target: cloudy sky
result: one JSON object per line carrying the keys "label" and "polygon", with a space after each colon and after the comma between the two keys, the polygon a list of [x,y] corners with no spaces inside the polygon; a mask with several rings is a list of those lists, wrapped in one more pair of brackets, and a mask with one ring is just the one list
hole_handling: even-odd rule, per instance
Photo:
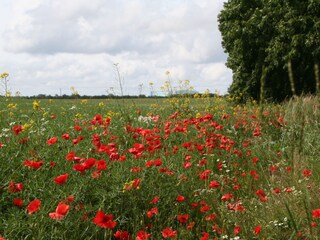
{"label": "cloudy sky", "polygon": [[123,78],[123,88],[124,94],[136,95],[140,93],[150,95],[150,82],[154,83],[153,89],[160,94],[160,87],[167,79],[166,71],[170,71],[170,75],[173,87],[178,87],[178,80],[190,80],[190,84],[196,91],[203,92],[208,89],[212,92],[218,91],[222,94],[226,92],[231,82],[232,75],[230,70],[225,67],[226,56],[221,46],[221,37],[218,29],[217,16],[223,6],[224,0],[82,0],[68,1],[64,0],[1,0],[0,17],[0,72],[7,72],[11,75],[9,85],[12,92],[20,91],[22,95],[52,94],[71,94],[70,86],[74,86],[80,95],[101,95],[113,91],[120,94],[114,63],[118,63],[118,67]]}

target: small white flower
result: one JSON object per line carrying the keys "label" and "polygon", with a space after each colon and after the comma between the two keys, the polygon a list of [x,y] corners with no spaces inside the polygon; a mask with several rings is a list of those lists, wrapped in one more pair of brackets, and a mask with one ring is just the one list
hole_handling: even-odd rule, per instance
{"label": "small white flower", "polygon": [[147,123],[153,121],[154,121],[153,117],[149,116],[141,116],[141,114],[138,118],[139,123],[140,122],[143,122]]}

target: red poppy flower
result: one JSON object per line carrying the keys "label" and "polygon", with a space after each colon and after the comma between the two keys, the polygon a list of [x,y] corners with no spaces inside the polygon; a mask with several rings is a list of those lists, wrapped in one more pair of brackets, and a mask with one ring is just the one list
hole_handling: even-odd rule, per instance
{"label": "red poppy flower", "polygon": [[74,125],[74,130],[79,131],[83,130],[82,129],[80,126],[76,125],[75,127]]}
{"label": "red poppy flower", "polygon": [[237,184],[239,185],[234,185],[233,188],[235,190],[239,190],[241,186],[241,184]]}
{"label": "red poppy flower", "polygon": [[198,166],[203,167],[201,166],[205,166],[207,164],[207,160],[205,159],[200,160],[198,162]]}
{"label": "red poppy flower", "polygon": [[199,178],[200,176],[200,180],[207,180],[209,175],[212,171],[213,170],[207,170],[203,171],[201,174],[200,172]]}
{"label": "red poppy flower", "polygon": [[133,146],[137,151],[142,152],[144,149],[144,145],[142,144],[137,143],[133,144]]}
{"label": "red poppy flower", "polygon": [[155,159],[157,160],[153,160],[155,161],[153,162],[155,166],[161,166],[162,164],[162,160],[160,159]]}
{"label": "red poppy flower", "polygon": [[137,189],[140,189],[140,185],[139,187],[141,180],[139,179],[134,179],[133,182],[132,186]]}
{"label": "red poppy flower", "polygon": [[106,169],[107,167],[106,161],[104,160],[100,160],[96,162],[96,167],[98,171],[101,171]]}
{"label": "red poppy flower", "polygon": [[54,220],[59,220],[63,219],[69,210],[70,208],[70,206],[62,202],[60,202],[57,207],[55,212],[53,212],[49,213],[49,217],[53,219]]}
{"label": "red poppy flower", "polygon": [[254,136],[259,136],[263,133],[261,133],[261,128],[258,127],[254,130],[253,135]]}
{"label": "red poppy flower", "polygon": [[13,180],[11,180],[9,186],[8,185],[9,192],[13,193],[22,191],[24,187],[25,186],[21,183],[19,183],[15,184]]}
{"label": "red poppy flower", "polygon": [[277,169],[277,166],[273,165],[270,167],[270,171],[273,172],[277,171],[278,167]]}
{"label": "red poppy flower", "polygon": [[261,226],[256,226],[254,229],[254,233],[255,235],[259,235],[261,231]]}
{"label": "red poppy flower", "polygon": [[308,169],[307,168],[303,170],[303,173],[304,177],[310,177],[312,174],[312,172]]}
{"label": "red poppy flower", "polygon": [[101,172],[99,171],[95,171],[93,172],[92,173],[92,178],[99,178],[101,176]]}
{"label": "red poppy flower", "polygon": [[19,198],[15,198],[13,201],[14,205],[20,207],[24,206],[23,205],[24,200],[23,200]]}
{"label": "red poppy flower", "polygon": [[75,159],[76,155],[75,157],[75,153],[76,152],[72,151],[66,155],[66,160],[70,161]]}
{"label": "red poppy flower", "polygon": [[263,197],[266,196],[266,195],[262,189],[258,189],[255,194]]}
{"label": "red poppy flower", "polygon": [[57,141],[57,137],[52,137],[54,138],[50,138],[47,142],[48,145],[52,145],[56,143]]}
{"label": "red poppy flower", "polygon": [[23,126],[17,125],[13,127],[12,130],[13,131],[15,135],[19,135],[23,130]]}
{"label": "red poppy flower", "polygon": [[151,202],[152,204],[156,204],[159,200],[159,196],[156,196]]}
{"label": "red poppy flower", "polygon": [[223,195],[221,199],[223,201],[229,201],[232,197],[233,199],[233,194],[229,193],[227,193]]}
{"label": "red poppy flower", "polygon": [[151,238],[151,234],[148,233],[143,230],[140,230],[136,235],[136,240],[146,240]]}
{"label": "red poppy flower", "polygon": [[196,223],[194,222],[190,222],[187,227],[188,230],[190,230],[194,227]]}
{"label": "red poppy flower", "polygon": [[162,234],[163,238],[172,238],[176,237],[177,233],[177,231],[174,231],[170,228],[166,228],[162,230]]}
{"label": "red poppy flower", "polygon": [[93,119],[94,123],[91,124],[96,124],[96,120],[99,124],[103,124],[103,120],[101,115],[100,114],[96,114]]}
{"label": "red poppy flower", "polygon": [[85,160],[85,162],[83,163],[86,170],[88,170],[95,165],[96,161],[96,159],[92,158],[88,158],[90,159]]}
{"label": "red poppy flower", "polygon": [[56,209],[56,213],[62,215],[66,215],[70,208],[70,207],[69,205],[62,202],[60,202],[57,207]]}
{"label": "red poppy flower", "polygon": [[67,201],[70,203],[74,201],[74,195],[70,195],[69,197],[68,195]]}
{"label": "red poppy flower", "polygon": [[65,183],[67,181],[68,177],[69,174],[67,173],[62,175],[61,175],[55,178],[54,181],[55,183],[60,185]]}
{"label": "red poppy flower", "polygon": [[195,209],[196,207],[197,209],[198,204],[196,203],[192,203],[190,204],[191,208]]}
{"label": "red poppy flower", "polygon": [[62,136],[63,139],[68,140],[70,139],[70,135],[66,133],[65,132]]}
{"label": "red poppy flower", "polygon": [[183,147],[187,149],[191,147],[192,143],[193,142],[186,142],[182,144]]}
{"label": "red poppy flower", "polygon": [[19,139],[19,144],[23,144],[27,142],[29,139],[30,138],[25,137],[27,138],[24,138],[20,140]]}
{"label": "red poppy flower", "polygon": [[284,189],[284,191],[289,193],[293,192],[293,189],[290,187],[288,187]]}
{"label": "red poppy flower", "polygon": [[99,226],[103,228],[107,228],[110,229],[114,228],[117,224],[114,220],[113,222],[113,216],[111,215],[104,214],[103,212],[99,210],[96,215],[94,219],[93,220],[94,223]]}
{"label": "red poppy flower", "polygon": [[33,169],[38,169],[43,165],[44,161],[35,161],[25,160],[23,164],[28,167],[35,168]]}
{"label": "red poppy flower", "polygon": [[209,184],[209,188],[216,188],[220,187],[220,183],[216,181],[211,181]]}
{"label": "red poppy flower", "polygon": [[184,214],[182,215],[178,215],[177,217],[178,221],[182,223],[186,223],[187,222],[189,217],[188,214]]}
{"label": "red poppy flower", "polygon": [[205,217],[205,220],[210,221],[214,221],[218,215],[216,214],[212,214],[210,215]]}
{"label": "red poppy flower", "polygon": [[151,160],[145,163],[146,168],[147,167],[151,167],[154,163],[153,160]]}
{"label": "red poppy flower", "polygon": [[262,196],[258,199],[262,202],[267,202],[268,201],[268,197],[266,196]]}
{"label": "red poppy flower", "polygon": [[158,209],[156,208],[152,208],[151,210],[147,212],[148,219],[149,218],[150,218],[154,215],[158,214]]}
{"label": "red poppy flower", "polygon": [[75,171],[79,171],[82,175],[84,173],[85,169],[85,168],[84,164],[75,164],[74,166],[73,164],[73,168]]}
{"label": "red poppy flower", "polygon": [[236,226],[233,231],[233,233],[237,235],[238,234],[241,232],[241,227],[240,226]]}
{"label": "red poppy flower", "polygon": [[185,201],[185,197],[181,195],[180,195],[176,197],[176,200],[179,202],[184,202]]}
{"label": "red poppy flower", "polygon": [[190,162],[184,162],[183,167],[186,169],[190,168],[192,165],[192,163]]}
{"label": "red poppy flower", "polygon": [[141,167],[133,167],[135,168],[131,168],[130,171],[130,172],[137,173],[142,171],[144,169]]}
{"label": "red poppy flower", "polygon": [[27,209],[29,215],[39,210],[40,209],[41,201],[38,199],[36,199],[32,201],[28,204]]}
{"label": "red poppy flower", "polygon": [[209,240],[209,234],[206,232],[202,232],[202,238],[201,236],[200,240]]}
{"label": "red poppy flower", "polygon": [[275,188],[273,191],[274,193],[279,194],[281,191],[281,189],[279,188]]}
{"label": "red poppy flower", "polygon": [[76,145],[81,141],[78,139],[73,139],[72,142],[75,146]]}
{"label": "red poppy flower", "polygon": [[200,212],[206,212],[210,210],[210,206],[206,205],[204,207],[203,205],[200,209]]}
{"label": "red poppy flower", "polygon": [[320,208],[318,209],[316,209],[312,211],[312,214],[313,218],[320,218]]}
{"label": "red poppy flower", "polygon": [[116,239],[125,240],[129,240],[131,239],[129,233],[126,231],[121,232],[123,231],[116,231],[116,234],[115,232],[114,236]]}

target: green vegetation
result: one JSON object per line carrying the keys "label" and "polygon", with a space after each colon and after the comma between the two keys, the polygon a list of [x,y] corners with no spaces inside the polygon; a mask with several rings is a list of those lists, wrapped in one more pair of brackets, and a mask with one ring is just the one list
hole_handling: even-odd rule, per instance
{"label": "green vegetation", "polygon": [[320,234],[319,164],[320,106],[319,97],[298,98],[282,104],[257,105],[254,101],[243,105],[236,105],[231,98],[210,97],[204,94],[189,98],[83,100],[79,99],[59,100],[34,100],[18,98],[0,98],[0,157],[1,161],[0,176],[0,235],[4,239],[160,239],[166,238],[183,239],[317,239]]}
{"label": "green vegetation", "polygon": [[316,0],[301,1],[297,0],[288,1],[280,0],[261,1],[255,0],[246,1],[240,0],[230,0],[224,4],[224,8],[219,15],[219,28],[221,32],[223,40],[222,45],[228,54],[227,66],[233,71],[233,83],[229,89],[229,93],[235,96],[239,96],[244,101],[251,97],[256,100],[263,101],[267,100],[276,101],[281,101],[288,99],[292,96],[310,93],[320,93],[319,67],[320,51],[320,1]]}

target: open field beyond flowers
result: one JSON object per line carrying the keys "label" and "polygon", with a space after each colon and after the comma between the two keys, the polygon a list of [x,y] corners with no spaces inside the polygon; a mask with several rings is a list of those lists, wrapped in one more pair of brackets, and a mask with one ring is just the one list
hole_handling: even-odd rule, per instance
{"label": "open field beyond flowers", "polygon": [[281,105],[269,105],[259,106],[253,103],[237,106],[229,99],[204,97],[197,98],[114,100],[33,100],[14,98],[0,98],[0,239],[14,240],[29,239],[175,239],[319,239],[320,233],[320,110],[319,98],[312,97],[298,98]]}

